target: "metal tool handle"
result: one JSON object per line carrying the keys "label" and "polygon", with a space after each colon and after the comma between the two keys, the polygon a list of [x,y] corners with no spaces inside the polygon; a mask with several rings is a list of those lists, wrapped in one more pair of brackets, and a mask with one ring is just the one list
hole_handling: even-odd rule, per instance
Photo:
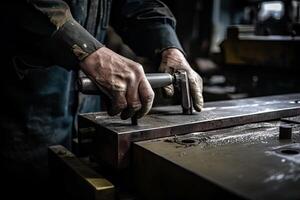
{"label": "metal tool handle", "polygon": [[[192,109],[192,101],[190,96],[189,85],[187,75],[185,71],[180,70],[174,74],[174,76],[171,75],[167,73],[154,73],[146,74],[146,77],[150,84],[152,88],[160,88],[174,83],[180,87],[181,91],[181,104],[183,112],[183,114],[192,114],[193,110]],[[99,88],[90,78],[86,77],[81,77],[78,81],[78,89],[84,94],[100,94],[103,92]],[[138,123],[136,116],[132,116],[131,121],[132,125],[137,125]]]}
{"label": "metal tool handle", "polygon": [[193,105],[192,98],[191,98],[189,85],[188,78],[186,71],[182,70],[178,70],[175,74],[175,81],[180,88],[181,94],[181,104],[183,112],[183,114],[191,115],[193,112]]}
{"label": "metal tool handle", "polygon": [[[173,76],[167,73],[149,73],[145,75],[150,84],[152,88],[160,88],[171,84],[175,81]],[[78,90],[84,94],[100,94],[101,92],[101,90],[99,88],[90,78],[86,77],[80,77],[78,81]]]}

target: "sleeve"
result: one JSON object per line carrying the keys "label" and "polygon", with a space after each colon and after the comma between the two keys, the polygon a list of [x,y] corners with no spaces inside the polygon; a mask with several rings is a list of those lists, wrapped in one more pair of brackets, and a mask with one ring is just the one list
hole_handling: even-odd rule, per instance
{"label": "sleeve", "polygon": [[68,68],[72,68],[74,64],[78,64],[78,62],[82,60],[95,51],[103,46],[100,42],[96,39],[86,30],[77,22],[73,18],[69,6],[62,0],[27,0],[28,5],[30,14],[26,13],[26,16],[30,16],[30,21],[33,23],[27,23],[26,27],[36,34],[40,34],[41,30],[46,31],[47,40],[43,44],[38,46],[43,46],[45,52],[47,52],[49,58],[56,64],[60,64],[64,67]]}
{"label": "sleeve", "polygon": [[152,58],[156,58],[162,51],[168,48],[176,48],[184,52],[175,32],[176,21],[173,15],[167,6],[161,2],[157,0],[124,0],[117,4],[113,4],[113,12],[112,25],[116,31],[120,34],[124,41],[126,43],[139,55],[148,57]]}

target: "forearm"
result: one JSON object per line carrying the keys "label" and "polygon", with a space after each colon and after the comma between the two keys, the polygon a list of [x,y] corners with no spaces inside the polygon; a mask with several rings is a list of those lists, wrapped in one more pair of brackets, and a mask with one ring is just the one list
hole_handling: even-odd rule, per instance
{"label": "forearm", "polygon": [[[36,45],[48,55],[44,56],[48,58],[55,64],[61,65],[67,68],[72,68],[92,53],[103,46],[99,41],[98,41],[79,24],[74,20],[67,4],[61,0],[28,0],[27,3],[30,8],[26,11],[31,14],[24,14],[30,16],[27,21],[28,21],[25,25],[34,35],[40,35],[41,30],[47,33],[41,36],[41,38],[49,37],[46,41],[42,39],[42,45]],[[30,23],[30,21],[38,22],[39,26],[35,26],[36,23]]]}
{"label": "forearm", "polygon": [[73,19],[71,19],[67,21],[53,34],[53,38],[54,38],[58,41],[65,44],[78,60],[79,61],[81,61],[94,52],[98,49],[104,46],[79,24]]}
{"label": "forearm", "polygon": [[166,5],[159,1],[153,0],[144,0],[136,1],[136,3],[130,2],[132,1],[124,0],[123,4],[119,3],[113,7],[113,11],[115,18],[113,18],[113,24],[118,33],[121,35],[124,40],[135,52],[141,56],[152,57],[158,57],[163,50],[171,47],[179,49],[183,52],[182,48],[175,32],[176,21],[173,15]]}
{"label": "forearm", "polygon": [[178,49],[182,52],[184,52],[175,32],[174,28],[167,24],[153,24],[152,26],[148,26],[140,27],[133,28],[132,32],[126,35],[126,40],[138,55],[154,58],[159,58],[161,53],[165,50],[169,48],[174,48]]}

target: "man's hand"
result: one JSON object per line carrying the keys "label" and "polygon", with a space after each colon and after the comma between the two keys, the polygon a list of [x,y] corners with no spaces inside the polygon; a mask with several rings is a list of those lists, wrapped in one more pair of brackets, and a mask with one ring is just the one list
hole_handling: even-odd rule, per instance
{"label": "man's hand", "polygon": [[[187,73],[189,81],[190,89],[193,100],[194,108],[195,110],[200,112],[202,110],[203,106],[202,87],[203,89],[202,81],[201,77],[191,68],[181,51],[178,51],[180,50],[174,48],[170,48],[162,52],[162,60],[159,69],[160,72],[164,72],[172,74],[178,70],[185,70]],[[169,85],[164,88],[164,91],[167,96],[171,96],[174,94],[174,90],[173,85]]]}
{"label": "man's hand", "polygon": [[111,106],[108,110],[108,114],[113,116],[121,113],[121,119],[127,119],[136,114],[137,118],[141,118],[148,113],[152,106],[154,97],[154,93],[150,85],[145,76],[144,71],[141,65],[117,54],[105,47],[102,47],[90,55],[81,62],[80,66],[84,73],[92,79],[98,86],[111,100]]}

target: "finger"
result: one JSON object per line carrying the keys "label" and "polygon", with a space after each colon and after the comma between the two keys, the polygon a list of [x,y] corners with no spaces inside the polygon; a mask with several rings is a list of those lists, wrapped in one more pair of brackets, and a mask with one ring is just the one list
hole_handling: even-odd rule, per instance
{"label": "finger", "polygon": [[[170,97],[174,95],[174,88],[172,84],[169,85],[162,88],[163,95],[166,97]],[[159,69],[159,71],[164,73],[168,73],[172,75],[174,74],[175,70],[173,67],[167,67],[163,64],[162,63]]]}
{"label": "finger", "polygon": [[130,84],[127,91],[126,96],[127,103],[127,107],[126,109],[122,111],[121,115],[121,119],[127,119],[133,116],[137,111],[141,109],[142,106],[140,100],[138,92],[138,87],[136,86],[136,82],[131,82],[134,84]]}
{"label": "finger", "polygon": [[141,108],[136,114],[137,118],[140,118],[146,115],[150,110],[152,106],[154,98],[154,93],[148,81],[147,81],[145,77],[141,82],[139,86],[139,95],[142,107]]}
{"label": "finger", "polygon": [[125,96],[125,91],[119,91],[115,92],[112,96],[112,100],[110,108],[108,109],[108,113],[111,117],[112,116],[119,114],[122,111],[127,107],[127,102]]}
{"label": "finger", "polygon": [[200,76],[196,74],[196,75],[191,78],[189,76],[189,83],[190,87],[191,95],[193,99],[193,104],[196,111],[200,112],[202,110],[204,102],[203,100],[202,91],[203,86],[202,84],[202,80]]}
{"label": "finger", "polygon": [[169,85],[162,88],[163,89],[162,92],[163,90],[163,95],[167,97],[170,97],[174,95],[174,88],[172,84]]}
{"label": "finger", "polygon": [[125,120],[130,118],[134,116],[134,114],[142,107],[140,106],[141,107],[137,108],[128,107],[122,111],[121,116],[120,116],[122,120]]}

